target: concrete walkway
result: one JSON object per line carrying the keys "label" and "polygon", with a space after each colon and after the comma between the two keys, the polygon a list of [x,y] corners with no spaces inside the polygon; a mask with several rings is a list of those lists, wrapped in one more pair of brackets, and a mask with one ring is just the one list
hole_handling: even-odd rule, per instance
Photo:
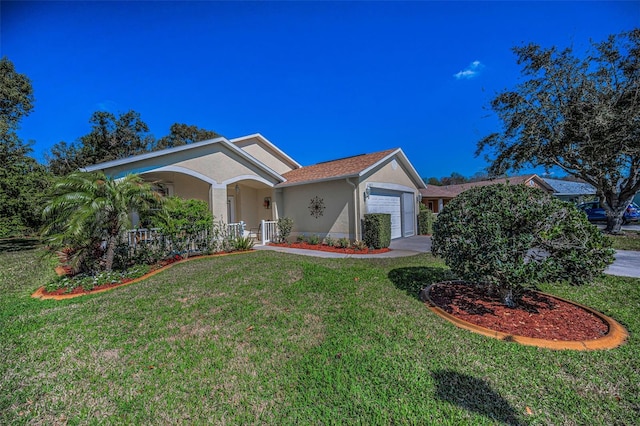
{"label": "concrete walkway", "polygon": [[331,252],[326,252],[318,250],[310,250],[271,246],[256,245],[253,249],[262,250],[269,250],[287,253],[316,257],[327,258],[395,258],[416,255],[420,253],[430,252],[431,248],[431,237],[427,236],[415,236],[393,240],[390,245],[391,251],[378,254],[347,254]]}
{"label": "concrete walkway", "polygon": [[[414,236],[412,237],[404,238],[393,240],[390,245],[391,251],[385,253],[362,255],[357,255],[299,249],[281,247],[257,245],[254,248],[258,250],[269,250],[287,253],[316,257],[327,258],[395,258],[415,255],[422,253],[430,252],[431,248],[431,236]],[[614,263],[605,270],[605,274],[620,276],[640,278],[640,251],[616,251]]]}

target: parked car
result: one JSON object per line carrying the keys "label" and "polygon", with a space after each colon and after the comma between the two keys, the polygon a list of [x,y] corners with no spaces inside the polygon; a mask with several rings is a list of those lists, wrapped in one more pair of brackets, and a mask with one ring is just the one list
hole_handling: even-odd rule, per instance
{"label": "parked car", "polygon": [[[585,212],[589,221],[606,221],[607,218],[605,209],[601,207],[599,201],[594,201],[581,204],[577,207]],[[626,210],[623,217],[623,223],[636,222],[640,221],[640,207],[634,203],[631,203]]]}

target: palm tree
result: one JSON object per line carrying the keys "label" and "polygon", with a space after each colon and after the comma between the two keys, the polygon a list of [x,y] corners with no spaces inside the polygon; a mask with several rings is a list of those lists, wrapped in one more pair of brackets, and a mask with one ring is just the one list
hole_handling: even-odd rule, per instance
{"label": "palm tree", "polygon": [[137,175],[129,175],[117,180],[107,177],[101,172],[76,172],[58,180],[53,187],[52,196],[47,200],[43,212],[45,224],[43,235],[50,246],[55,249],[70,249],[73,254],[73,261],[76,271],[96,267],[90,263],[101,259],[104,253],[104,269],[108,271],[112,269],[117,244],[124,230],[131,226],[129,214],[134,211],[143,212],[151,208],[161,207],[163,202],[161,195],[157,193]]}

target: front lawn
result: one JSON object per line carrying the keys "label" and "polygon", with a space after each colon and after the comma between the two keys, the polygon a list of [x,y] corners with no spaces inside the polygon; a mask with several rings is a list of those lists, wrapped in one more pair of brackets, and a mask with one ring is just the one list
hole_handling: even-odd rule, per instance
{"label": "front lawn", "polygon": [[640,232],[636,231],[624,231],[623,235],[609,235],[613,242],[613,248],[617,250],[629,250],[640,251]]}
{"label": "front lawn", "polygon": [[0,424],[245,424],[249,423],[294,424],[364,423],[369,424],[635,424],[640,414],[640,346],[636,335],[640,332],[640,279],[604,277],[595,286],[544,288],[549,292],[590,306],[618,320],[630,330],[630,342],[616,350],[593,352],[552,351],[493,340],[457,328],[431,313],[416,297],[418,288],[448,276],[443,264],[428,254],[401,259],[322,259],[264,251],[224,257],[194,260],[174,267],[143,282],[100,294],[58,302],[31,299],[29,294],[54,277],[50,262],[37,249],[0,250]]}

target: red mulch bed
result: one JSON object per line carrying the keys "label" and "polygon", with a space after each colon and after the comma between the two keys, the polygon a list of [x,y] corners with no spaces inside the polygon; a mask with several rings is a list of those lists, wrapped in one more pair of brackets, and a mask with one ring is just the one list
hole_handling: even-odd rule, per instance
{"label": "red mulch bed", "polygon": [[86,290],[81,287],[77,287],[72,290],[68,292],[66,288],[61,288],[51,292],[44,290],[41,294],[48,296],[70,295],[81,294],[88,294],[115,287],[120,286],[134,280],[130,279],[124,279],[117,283],[111,283],[94,287],[90,290]]}
{"label": "red mulch bed", "polygon": [[430,289],[429,297],[434,304],[448,313],[467,322],[492,330],[519,336],[560,341],[581,341],[601,338],[608,333],[608,325],[595,315],[576,305],[533,291],[526,291],[521,304],[515,308],[509,308],[504,305],[497,294],[492,294],[479,285],[451,282],[434,284]]}
{"label": "red mulch bed", "polygon": [[374,254],[385,253],[391,250],[389,248],[377,249],[372,249],[366,248],[361,250],[357,250],[352,248],[343,248],[333,247],[323,244],[318,244],[314,245],[304,242],[296,242],[294,243],[287,243],[281,244],[271,243],[269,244],[273,246],[320,251],[339,253],[346,254]]}
{"label": "red mulch bed", "polygon": [[[104,285],[96,286],[89,290],[85,290],[81,285],[68,292],[66,287],[61,288],[51,292],[44,290],[43,294],[48,296],[84,294],[88,294],[115,287],[132,282],[135,279],[129,278],[124,278],[118,282],[105,284]],[[149,272],[150,273],[169,265],[184,259],[179,255],[176,256],[163,260],[152,266]],[[64,275],[68,275],[72,272],[70,268],[66,266],[59,266],[59,274]],[[196,255],[190,258],[200,257]]]}

